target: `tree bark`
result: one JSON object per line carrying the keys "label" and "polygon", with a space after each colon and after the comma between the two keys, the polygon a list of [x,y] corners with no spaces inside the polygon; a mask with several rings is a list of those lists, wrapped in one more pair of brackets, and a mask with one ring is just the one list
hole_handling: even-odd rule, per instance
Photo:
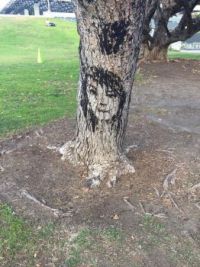
{"label": "tree bark", "polygon": [[161,61],[166,62],[168,59],[168,45],[158,46],[154,46],[150,48],[149,49],[148,45],[143,44],[141,48],[141,52],[140,57],[144,62],[147,61]]}
{"label": "tree bark", "polygon": [[112,186],[121,174],[129,172],[134,172],[134,168],[128,161],[123,152],[123,142],[127,124],[129,107],[134,77],[135,74],[141,39],[144,14],[145,0],[103,0],[99,1],[91,0],[78,0],[76,14],[78,22],[78,30],[80,37],[80,71],[77,118],[77,127],[76,136],[74,140],[65,144],[60,151],[63,155],[63,159],[71,160],[75,164],[82,164],[87,166],[87,185],[91,187],[98,185],[106,176],[108,179],[108,185]]}
{"label": "tree bark", "polygon": [[[167,50],[170,44],[180,41],[184,41],[189,38],[193,35],[200,30],[200,18],[197,16],[195,16],[194,9],[200,2],[200,0],[181,1],[173,0],[147,0],[146,8],[145,13],[145,20],[144,25],[142,46],[143,48],[140,55],[140,62],[156,60],[157,61],[167,61]],[[174,29],[170,29],[169,24],[171,18],[176,15],[179,15],[182,14],[182,16],[176,27]]]}

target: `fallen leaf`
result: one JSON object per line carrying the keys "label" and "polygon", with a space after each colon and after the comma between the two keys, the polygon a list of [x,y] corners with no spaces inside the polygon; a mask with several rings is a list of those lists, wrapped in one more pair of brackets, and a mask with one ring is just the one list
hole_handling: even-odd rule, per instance
{"label": "fallen leaf", "polygon": [[114,220],[119,220],[119,217],[116,213],[113,217]]}

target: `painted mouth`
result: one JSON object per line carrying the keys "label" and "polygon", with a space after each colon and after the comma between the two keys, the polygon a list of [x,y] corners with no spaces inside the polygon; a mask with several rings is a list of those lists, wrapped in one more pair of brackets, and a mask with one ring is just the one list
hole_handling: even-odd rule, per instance
{"label": "painted mouth", "polygon": [[98,112],[107,113],[109,113],[111,111],[109,110],[98,109]]}

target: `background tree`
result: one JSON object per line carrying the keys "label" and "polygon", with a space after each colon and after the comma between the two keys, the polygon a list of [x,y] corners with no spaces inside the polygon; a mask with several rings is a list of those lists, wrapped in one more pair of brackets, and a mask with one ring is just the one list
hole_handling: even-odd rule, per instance
{"label": "background tree", "polygon": [[48,11],[50,14],[51,10],[50,0],[46,0],[47,2]]}
{"label": "background tree", "polygon": [[0,12],[0,13],[5,14],[19,14],[24,15],[24,9],[27,9],[29,12],[29,14],[34,15],[34,3],[38,3],[39,5],[40,13],[42,16],[43,12],[45,12],[49,10],[49,6],[51,12],[60,12],[73,13],[74,11],[74,6],[72,2],[68,1],[48,0],[12,0],[7,3],[7,4]]}
{"label": "background tree", "polygon": [[[167,60],[167,52],[170,44],[179,41],[184,41],[189,38],[200,30],[200,17],[195,16],[194,9],[200,2],[199,0],[147,0],[146,9],[146,13],[143,33],[142,52],[142,57],[146,60]],[[177,26],[173,29],[169,29],[169,19],[178,14],[181,14],[181,18]],[[152,29],[152,24],[153,26],[154,29]]]}
{"label": "background tree", "polygon": [[77,0],[75,4],[78,23],[78,30],[80,37],[80,75],[78,99],[77,128],[76,136],[74,140],[65,144],[60,151],[63,155],[63,159],[69,159],[75,164],[82,164],[87,166],[87,185],[91,187],[98,185],[106,177],[108,177],[108,185],[111,186],[116,182],[117,177],[128,172],[134,172],[134,168],[128,161],[123,152],[123,142],[127,123],[130,100],[141,40],[144,14],[145,14],[145,0],[103,0],[99,1],[91,0]]}

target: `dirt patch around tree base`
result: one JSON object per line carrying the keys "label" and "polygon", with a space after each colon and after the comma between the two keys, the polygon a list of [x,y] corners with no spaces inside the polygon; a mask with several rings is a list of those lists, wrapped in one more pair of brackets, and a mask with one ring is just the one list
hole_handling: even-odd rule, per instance
{"label": "dirt patch around tree base", "polygon": [[[199,266],[200,206],[199,191],[200,149],[200,100],[199,79],[200,63],[193,61],[178,61],[165,64],[158,63],[143,66],[140,73],[142,78],[135,86],[132,99],[131,110],[125,145],[128,157],[133,163],[136,170],[135,174],[122,177],[115,187],[111,189],[107,189],[104,184],[100,188],[87,191],[83,189],[82,171],[61,160],[58,148],[72,138],[75,126],[74,120],[64,119],[51,123],[44,127],[31,130],[0,142],[0,175],[1,179],[0,190],[0,200],[12,206],[16,213],[36,225],[51,222],[58,226],[57,236],[62,236],[64,231],[71,233],[78,232],[82,229],[120,229],[126,237],[120,245],[102,241],[103,235],[89,232],[88,237],[101,245],[102,253],[95,244],[89,248],[85,248],[79,253],[82,258],[76,265],[65,261],[56,251],[57,261],[52,261],[52,255],[45,256],[45,251],[36,257],[36,263],[40,266],[118,266],[122,267],[137,266]],[[19,266],[27,266],[23,259]],[[86,257],[91,259],[89,264]]]}

